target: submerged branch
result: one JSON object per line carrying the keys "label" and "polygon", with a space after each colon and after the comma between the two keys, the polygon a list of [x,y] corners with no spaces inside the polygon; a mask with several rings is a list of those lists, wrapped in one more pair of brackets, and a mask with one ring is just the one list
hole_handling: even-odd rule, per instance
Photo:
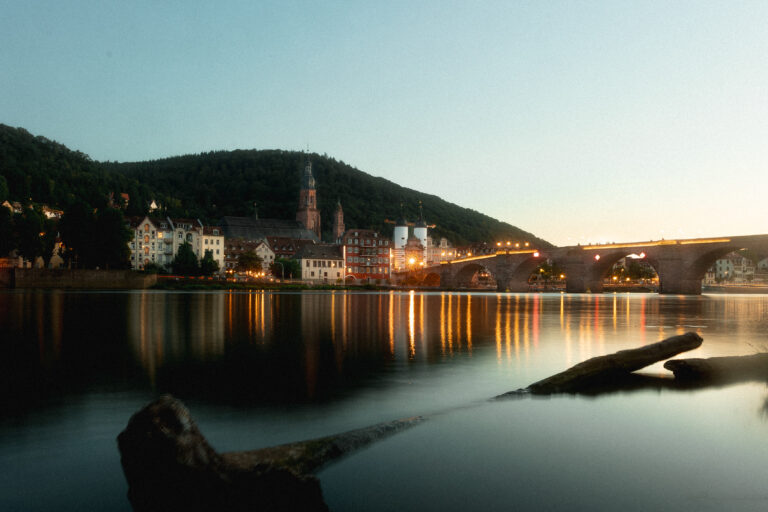
{"label": "submerged branch", "polygon": [[631,372],[669,358],[677,354],[694,349],[700,346],[703,340],[699,335],[693,332],[689,332],[682,335],[675,336],[656,343],[633,349],[624,350],[611,354],[592,358],[582,362],[562,372],[532,384],[523,390],[506,393],[500,397],[517,394],[526,393],[537,395],[543,395],[559,393],[575,393],[611,384],[626,378]]}
{"label": "submerged branch", "polygon": [[200,432],[184,403],[166,394],[131,416],[127,428],[118,436],[121,463],[129,486],[128,497],[135,511],[183,510],[196,512],[226,510],[295,511],[327,511],[318,480],[312,473],[328,463],[378,440],[419,423],[420,417],[399,420],[322,438],[258,450],[218,454]]}

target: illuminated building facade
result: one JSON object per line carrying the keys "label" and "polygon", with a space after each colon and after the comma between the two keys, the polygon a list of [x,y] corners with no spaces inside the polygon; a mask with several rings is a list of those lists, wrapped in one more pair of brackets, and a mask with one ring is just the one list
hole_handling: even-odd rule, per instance
{"label": "illuminated building facade", "polygon": [[353,278],[357,281],[368,283],[378,281],[388,280],[390,276],[390,263],[391,241],[373,230],[351,229],[342,235],[342,245],[347,278]]}
{"label": "illuminated building facade", "polygon": [[318,244],[314,245],[305,245],[295,257],[301,266],[302,278],[303,281],[313,283],[342,283],[345,278],[344,262],[341,247],[337,245],[325,244]]}
{"label": "illuminated building facade", "polygon": [[146,265],[153,264],[163,267],[169,267],[182,244],[189,243],[198,260],[203,258],[208,250],[219,265],[219,269],[223,271],[225,267],[224,254],[224,236],[218,226],[206,226],[198,219],[181,219],[161,218],[145,216],[128,218],[128,226],[132,233],[132,237],[128,244],[131,252],[130,259],[132,270],[143,270]]}

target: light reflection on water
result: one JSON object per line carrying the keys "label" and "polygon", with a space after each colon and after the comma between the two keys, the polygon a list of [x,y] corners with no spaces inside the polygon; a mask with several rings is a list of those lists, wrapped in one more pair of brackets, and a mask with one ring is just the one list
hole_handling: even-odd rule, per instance
{"label": "light reflection on water", "polygon": [[[675,462],[676,469],[694,473],[687,485],[705,489],[703,481],[727,497],[723,482],[746,492],[754,487],[734,483],[726,474],[754,465],[752,478],[766,480],[768,472],[757,465],[768,430],[765,420],[765,385],[749,384],[695,393],[647,392],[605,397],[485,404],[487,398],[525,385],[593,356],[638,346],[693,329],[705,338],[704,345],[690,356],[740,355],[768,349],[768,296],[671,297],[654,295],[607,294],[603,295],[385,292],[381,293],[319,292],[291,293],[249,292],[180,293],[151,291],[126,293],[0,292],[0,393],[6,406],[0,415],[0,469],[7,478],[0,485],[0,510],[64,510],[81,508],[86,495],[96,493],[103,509],[125,509],[124,490],[113,438],[133,411],[158,393],[173,392],[188,401],[201,428],[218,449],[248,449],[332,433],[404,416],[444,412],[422,427],[403,433],[321,474],[329,501],[336,510],[357,510],[364,501],[367,510],[416,509],[468,510],[459,506],[478,488],[498,494],[498,501],[484,495],[478,502],[491,509],[509,505],[535,510],[540,508],[528,500],[546,493],[550,509],[568,509],[566,497],[577,507],[605,508],[609,496],[621,485],[637,506],[619,500],[626,509],[663,508],[666,499],[685,509],[686,499],[648,475],[660,473],[655,460],[667,457],[648,437],[695,436],[682,444],[728,447],[733,455],[719,454],[719,467],[704,475],[693,463]],[[632,464],[616,463],[616,456],[634,456],[635,470],[658,487],[655,497],[642,499],[641,484],[611,472],[631,470]],[[562,469],[585,464],[580,442],[594,450],[588,465],[607,480],[605,490],[582,474]],[[404,489],[400,496],[384,495],[378,483],[357,481],[376,464],[375,478],[389,478]],[[530,493],[508,489],[496,471],[531,487]],[[53,482],[52,468],[70,475],[67,485]],[[452,470],[465,476],[448,490],[438,480],[455,481]],[[744,501],[734,503],[725,499],[729,509],[749,510]],[[30,492],[31,480],[52,492]],[[407,456],[416,452],[424,458],[409,464]],[[54,466],[41,454],[59,454]],[[536,459],[545,452],[553,464]],[[748,503],[766,504],[760,495]],[[572,490],[592,486],[592,493]]]}

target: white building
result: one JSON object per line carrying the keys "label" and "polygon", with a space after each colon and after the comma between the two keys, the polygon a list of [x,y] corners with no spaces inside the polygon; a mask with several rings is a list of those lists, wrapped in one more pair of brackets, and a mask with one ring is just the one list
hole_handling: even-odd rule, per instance
{"label": "white building", "polygon": [[212,258],[218,262],[220,270],[224,271],[224,237],[219,228],[214,226],[204,226],[200,220],[185,219],[155,218],[146,216],[129,218],[129,228],[134,233],[128,245],[131,251],[131,268],[135,270],[141,270],[148,264],[155,264],[161,267],[169,267],[177,254],[179,249],[185,242],[189,243],[198,260],[202,259],[209,250]]}
{"label": "white building", "polygon": [[323,244],[317,244],[315,245],[305,245],[295,257],[298,260],[302,270],[301,275],[302,281],[313,283],[327,283],[332,284],[339,283],[343,283],[345,279],[345,270],[341,247],[337,245]]}

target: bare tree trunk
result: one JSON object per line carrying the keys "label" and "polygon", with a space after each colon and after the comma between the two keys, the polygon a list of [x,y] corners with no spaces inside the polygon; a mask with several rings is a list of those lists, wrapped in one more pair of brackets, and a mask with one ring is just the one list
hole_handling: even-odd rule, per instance
{"label": "bare tree trunk", "polygon": [[633,349],[624,350],[611,354],[592,358],[582,362],[562,372],[532,384],[524,390],[508,393],[500,396],[519,394],[521,391],[539,395],[562,393],[572,393],[584,391],[619,379],[623,379],[632,372],[671,357],[682,352],[691,350],[700,346],[703,340],[699,335],[693,332],[689,332],[682,335],[675,336],[656,343]]}

